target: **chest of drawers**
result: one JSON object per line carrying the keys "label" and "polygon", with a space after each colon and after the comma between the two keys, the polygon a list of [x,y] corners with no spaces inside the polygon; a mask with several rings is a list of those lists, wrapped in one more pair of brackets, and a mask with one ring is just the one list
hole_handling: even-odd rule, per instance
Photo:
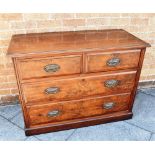
{"label": "chest of drawers", "polygon": [[112,30],[87,31],[71,32],[66,32],[44,33],[32,34],[14,35],[11,40],[8,50],[8,55],[12,56],[19,90],[19,99],[22,107],[25,125],[25,131],[26,135],[30,135],[43,133],[80,127],[127,119],[132,118],[132,108],[140,74],[146,48],[150,46],[149,44],[141,40],[124,30],[118,29]]}

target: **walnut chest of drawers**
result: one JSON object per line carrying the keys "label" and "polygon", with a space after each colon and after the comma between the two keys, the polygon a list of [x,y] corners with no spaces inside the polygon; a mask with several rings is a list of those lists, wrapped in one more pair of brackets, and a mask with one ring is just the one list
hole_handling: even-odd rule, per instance
{"label": "walnut chest of drawers", "polygon": [[28,34],[14,35],[11,40],[8,50],[8,55],[12,56],[19,90],[19,99],[22,106],[23,113],[25,124],[25,131],[26,135],[30,135],[81,127],[132,118],[132,109],[137,87],[145,52],[146,48],[150,46],[149,44],[141,40],[124,30],[118,29],[112,30],[87,31],[67,32],[44,33],[32,34]]}

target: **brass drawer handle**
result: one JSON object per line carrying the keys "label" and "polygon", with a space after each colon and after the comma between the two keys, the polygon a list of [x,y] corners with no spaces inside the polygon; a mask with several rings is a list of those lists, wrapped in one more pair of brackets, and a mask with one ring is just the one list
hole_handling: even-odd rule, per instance
{"label": "brass drawer handle", "polygon": [[49,112],[48,112],[47,116],[50,117],[55,117],[59,115],[60,115],[60,111],[58,110],[54,110]]}
{"label": "brass drawer handle", "polygon": [[120,59],[118,58],[114,58],[107,60],[107,64],[106,62],[107,66],[112,67],[114,67],[120,64]]}
{"label": "brass drawer handle", "polygon": [[115,103],[113,102],[107,102],[109,103],[104,103],[103,106],[103,108],[109,110],[107,109],[112,109],[115,105]]}
{"label": "brass drawer handle", "polygon": [[52,87],[45,89],[44,93],[45,92],[47,94],[55,94],[59,92],[60,90],[60,88],[56,87]]}
{"label": "brass drawer handle", "polygon": [[118,80],[117,80],[111,79],[113,80],[108,80],[104,82],[105,87],[112,88],[117,86],[118,85],[120,81]]}
{"label": "brass drawer handle", "polygon": [[48,72],[57,72],[60,68],[61,67],[57,64],[48,64],[50,65],[46,65],[44,68],[45,71]]}

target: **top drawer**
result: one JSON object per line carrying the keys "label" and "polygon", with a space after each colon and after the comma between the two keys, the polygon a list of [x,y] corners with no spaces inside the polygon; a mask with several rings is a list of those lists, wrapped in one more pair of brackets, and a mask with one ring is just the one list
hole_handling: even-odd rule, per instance
{"label": "top drawer", "polygon": [[82,65],[81,66],[82,56],[80,55],[74,55],[70,56],[66,56],[52,57],[41,58],[25,59],[21,59],[18,61],[18,65],[20,77],[23,80],[31,79],[36,78],[54,76],[63,75],[76,74],[81,73]]}
{"label": "top drawer", "polygon": [[87,60],[86,71],[89,72],[109,71],[110,71],[122,69],[127,69],[134,68],[138,67],[138,65],[140,54],[140,50],[131,50],[129,51],[124,51],[112,53],[96,53],[88,54],[87,56]]}

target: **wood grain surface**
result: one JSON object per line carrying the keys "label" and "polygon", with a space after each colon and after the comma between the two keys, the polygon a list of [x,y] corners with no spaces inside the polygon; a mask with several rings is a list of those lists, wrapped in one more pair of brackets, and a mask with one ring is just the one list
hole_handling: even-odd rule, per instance
{"label": "wood grain surface", "polygon": [[51,53],[53,51],[65,51],[65,52],[73,50],[75,51],[79,51],[89,49],[107,49],[105,50],[113,49],[122,48],[120,49],[127,48],[143,48],[151,46],[147,43],[141,40],[124,30],[120,29],[114,29],[112,30],[92,30],[86,31],[64,32],[59,32],[31,34],[15,35],[13,36],[8,49],[8,54],[12,55],[13,56],[17,56],[29,54],[47,52]]}
{"label": "wood grain surface", "polygon": [[19,91],[19,99],[22,107],[25,125],[25,134],[30,135],[75,128],[86,126],[99,124],[113,121],[117,121],[132,118],[132,109],[135,97],[143,61],[146,48],[151,45],[122,29],[115,29],[113,30],[93,30],[89,31],[67,32],[42,33],[34,34],[28,34],[14,35],[11,40],[7,55],[13,56],[13,60]]}

